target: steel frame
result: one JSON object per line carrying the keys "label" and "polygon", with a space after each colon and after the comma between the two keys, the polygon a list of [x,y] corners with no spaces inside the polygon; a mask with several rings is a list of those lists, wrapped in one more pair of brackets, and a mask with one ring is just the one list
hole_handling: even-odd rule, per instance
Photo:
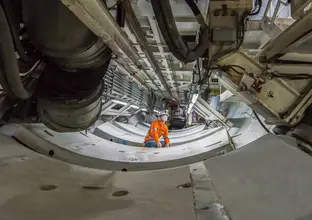
{"label": "steel frame", "polygon": [[[144,84],[144,80],[143,80],[136,76],[136,73],[139,72],[146,77],[151,80],[158,90],[162,93],[162,91],[152,77],[142,68],[142,64],[140,62],[140,57],[139,55],[129,40],[126,35],[121,29],[106,7],[101,0],[96,0],[92,1],[86,0],[61,0],[63,4],[67,7],[92,31],[100,38],[104,41],[107,46],[115,53],[118,59],[117,62],[130,72],[131,72],[133,76],[139,78],[138,81]],[[129,64],[125,62],[128,58],[133,64]]]}

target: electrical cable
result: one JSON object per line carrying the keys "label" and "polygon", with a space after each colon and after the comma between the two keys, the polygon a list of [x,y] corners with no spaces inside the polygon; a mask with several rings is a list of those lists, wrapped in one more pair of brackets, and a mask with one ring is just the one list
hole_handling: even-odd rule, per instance
{"label": "electrical cable", "polygon": [[253,110],[252,110],[256,118],[265,131],[268,131],[266,132],[271,133],[269,130],[263,123],[256,112]]}
{"label": "electrical cable", "polygon": [[191,9],[194,15],[197,16],[202,13],[200,11],[199,9],[194,1],[195,0],[185,0],[185,1]]}
{"label": "electrical cable", "polygon": [[[262,0],[256,0],[255,5],[255,7],[249,15],[251,16],[259,14],[260,11],[262,7]],[[257,11],[254,10],[257,9]]]}
{"label": "electrical cable", "polygon": [[249,15],[250,14],[246,11],[245,11],[242,16],[240,21],[236,22],[239,24],[240,24],[237,29],[237,36],[240,36],[239,39],[238,43],[236,47],[227,49],[218,53],[213,56],[212,60],[215,61],[216,61],[222,57],[228,54],[236,52],[242,45],[244,40],[245,34],[246,19]]}
{"label": "electrical cable", "polygon": [[[249,13],[246,11],[245,11],[242,16],[240,20],[239,20],[238,16],[237,16],[239,27],[238,25],[237,30],[238,42],[236,47],[227,49],[219,52],[219,53],[216,54],[206,62],[205,68],[207,71],[207,73],[202,77],[202,81],[201,83],[202,85],[206,83],[209,79],[211,75],[211,70],[218,69],[220,69],[220,67],[211,67],[213,62],[217,61],[218,60],[224,56],[228,54],[236,52],[241,46],[243,43],[245,35],[246,18],[248,17]],[[233,68],[231,69],[239,74],[243,74],[241,73],[240,73],[234,69]],[[241,68],[243,67],[238,67]]]}
{"label": "electrical cable", "polygon": [[110,10],[117,6],[117,5],[123,1],[124,0],[117,0],[115,4],[107,8]]}
{"label": "electrical cable", "polygon": [[279,78],[291,80],[296,80],[311,79],[312,77],[312,75],[310,75],[306,73],[292,74],[276,73],[270,73],[271,76],[275,78]]}
{"label": "electrical cable", "polygon": [[201,72],[199,64],[200,64],[199,61],[198,57],[196,63],[197,66],[197,69],[199,78],[197,83],[198,85],[201,81]]}
{"label": "electrical cable", "polygon": [[210,40],[209,29],[205,21],[196,4],[193,0],[186,0],[186,2],[190,7],[195,16],[196,19],[200,25],[199,39],[198,43],[194,49],[190,49],[187,44],[186,45],[179,33],[175,21],[171,8],[169,0],[163,1],[155,0],[151,0],[152,5],[158,25],[165,41],[169,49],[177,59],[185,63],[191,62],[195,60],[204,54],[210,45]]}
{"label": "electrical cable", "polygon": [[126,12],[124,7],[123,7],[121,3],[120,3],[118,4],[117,5],[117,11],[116,20],[120,27],[125,27],[125,23],[126,15],[125,17]]}
{"label": "electrical cable", "polygon": [[242,70],[246,73],[247,72],[246,69],[241,66],[237,65],[228,65],[226,67],[234,68],[232,67],[238,68]]}
{"label": "electrical cable", "polygon": [[15,50],[10,30],[2,5],[0,5],[0,28],[2,31],[0,35],[0,78],[1,84],[6,93],[13,98],[28,99],[31,95],[25,88],[23,84],[19,74],[19,70],[15,53]]}
{"label": "electrical cable", "polygon": [[41,60],[39,60],[26,72],[20,73],[20,76],[23,77],[27,75],[33,71],[34,69],[38,67],[38,66],[41,62]]}
{"label": "electrical cable", "polygon": [[238,71],[232,67],[229,67],[229,69],[230,69],[236,73],[240,75],[241,75],[245,74]]}
{"label": "electrical cable", "polygon": [[[28,56],[27,55],[21,42],[19,38],[19,34],[18,34],[15,26],[18,25],[18,29],[19,27],[19,21],[14,22],[14,17],[15,17],[12,11],[12,9],[11,0],[3,0],[3,8],[5,12],[6,17],[10,30],[10,31],[15,48],[20,57],[20,59],[26,62],[29,62],[33,60]],[[16,23],[18,24],[15,24]]]}

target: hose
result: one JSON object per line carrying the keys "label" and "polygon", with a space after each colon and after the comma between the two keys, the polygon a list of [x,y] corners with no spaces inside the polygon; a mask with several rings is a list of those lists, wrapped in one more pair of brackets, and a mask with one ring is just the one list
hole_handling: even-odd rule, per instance
{"label": "hose", "polygon": [[15,54],[15,50],[9,26],[3,9],[2,5],[0,5],[0,28],[1,32],[0,37],[0,78],[1,84],[6,93],[13,98],[28,99],[30,96],[29,92],[25,88],[23,84],[19,74],[19,70],[17,60]]}
{"label": "hose", "polygon": [[120,2],[118,5],[117,3],[117,11],[116,20],[120,27],[124,27],[125,25],[125,13],[126,13],[124,8],[122,6]]}
{"label": "hose", "polygon": [[209,30],[207,25],[196,4],[191,0],[186,0],[186,2],[190,7],[196,18],[196,19],[201,26],[199,36],[199,41],[195,48],[191,50],[184,42],[181,36],[178,31],[171,8],[169,0],[162,1],[156,0],[151,0],[152,5],[155,16],[159,27],[165,41],[169,48],[170,52],[172,52],[174,56],[182,62],[187,63],[191,62],[203,55],[210,45],[210,41]]}
{"label": "hose", "polygon": [[[26,62],[34,61],[29,57],[28,57],[21,42],[19,38],[18,31],[15,26],[18,25],[19,25],[19,21],[14,21],[14,14],[12,10],[11,0],[3,0],[3,9],[4,9],[9,26],[12,38],[15,48],[19,55],[21,60],[22,60]],[[19,29],[19,26],[18,27]]]}
{"label": "hose", "polygon": [[263,123],[256,112],[253,110],[252,110],[255,116],[259,123],[263,128],[266,132],[271,133],[269,130]]}
{"label": "hose", "polygon": [[256,0],[255,7],[255,9],[249,14],[250,16],[257,15],[258,15],[261,10],[262,6],[262,0]]}
{"label": "hose", "polygon": [[196,4],[193,0],[185,0],[185,1],[191,9],[194,15],[196,16],[200,14],[201,13]]}

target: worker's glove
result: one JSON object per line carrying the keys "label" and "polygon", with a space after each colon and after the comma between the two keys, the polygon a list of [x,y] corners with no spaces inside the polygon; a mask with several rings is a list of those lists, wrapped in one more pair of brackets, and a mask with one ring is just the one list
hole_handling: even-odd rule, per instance
{"label": "worker's glove", "polygon": [[170,147],[170,144],[166,144],[165,147]]}
{"label": "worker's glove", "polygon": [[157,142],[157,146],[158,148],[162,148],[162,144],[159,142]]}

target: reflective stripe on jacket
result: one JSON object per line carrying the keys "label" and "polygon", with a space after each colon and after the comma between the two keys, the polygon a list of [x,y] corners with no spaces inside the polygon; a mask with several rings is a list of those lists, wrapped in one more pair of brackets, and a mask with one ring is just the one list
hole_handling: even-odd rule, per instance
{"label": "reflective stripe on jacket", "polygon": [[163,137],[166,144],[170,144],[170,141],[168,135],[168,128],[166,124],[160,120],[154,120],[149,129],[146,137],[145,138],[144,142],[150,140],[155,140],[155,142],[159,142],[159,140],[162,136]]}

